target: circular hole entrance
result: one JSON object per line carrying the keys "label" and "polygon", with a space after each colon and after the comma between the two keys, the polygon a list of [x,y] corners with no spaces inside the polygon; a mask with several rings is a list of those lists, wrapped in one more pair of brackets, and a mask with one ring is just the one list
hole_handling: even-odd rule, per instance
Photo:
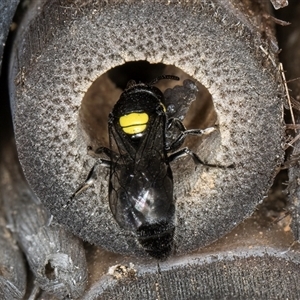
{"label": "circular hole entrance", "polygon": [[[80,119],[83,129],[88,136],[87,146],[91,146],[94,150],[101,146],[109,147],[108,130],[108,115],[112,110],[114,105],[119,99],[129,80],[134,80],[138,83],[147,83],[162,75],[175,75],[179,77],[181,81],[169,80],[161,80],[154,85],[164,93],[167,89],[183,85],[184,80],[189,79],[193,81],[197,86],[198,90],[196,100],[192,102],[183,121],[184,125],[189,129],[203,129],[215,125],[217,117],[213,104],[211,95],[205,87],[190,76],[177,67],[160,63],[156,64],[151,64],[146,61],[132,61],[116,67],[103,74],[95,80],[86,93],[83,99],[80,111]],[[198,145],[200,138],[188,137],[187,141],[187,145],[192,148]]]}
{"label": "circular hole entrance", "polygon": [[55,273],[55,269],[52,265],[51,260],[49,260],[45,266],[45,270],[44,270],[46,277],[50,280],[54,280],[56,276]]}

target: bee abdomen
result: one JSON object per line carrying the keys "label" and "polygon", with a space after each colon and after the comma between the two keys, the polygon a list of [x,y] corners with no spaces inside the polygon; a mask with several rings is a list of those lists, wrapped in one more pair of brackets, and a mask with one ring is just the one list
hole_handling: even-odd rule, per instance
{"label": "bee abdomen", "polygon": [[164,259],[168,257],[171,253],[173,248],[174,226],[164,222],[162,225],[162,223],[148,224],[140,226],[137,231],[138,239],[139,242],[146,252],[151,256],[158,259]]}

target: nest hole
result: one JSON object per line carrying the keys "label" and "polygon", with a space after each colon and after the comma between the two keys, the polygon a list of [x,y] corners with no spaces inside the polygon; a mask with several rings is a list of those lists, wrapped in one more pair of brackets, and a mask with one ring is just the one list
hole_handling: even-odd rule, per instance
{"label": "nest hole", "polygon": [[46,277],[50,280],[54,280],[56,278],[55,273],[55,269],[52,265],[50,259],[47,264],[45,266],[45,273]]}
{"label": "nest hole", "polygon": [[[128,81],[133,79],[137,82],[147,83],[161,75],[175,75],[179,77],[181,81],[167,80],[162,80],[154,84],[163,92],[169,88],[173,88],[178,85],[182,85],[184,80],[189,79],[196,83],[198,88],[197,99],[193,101],[183,121],[184,124],[188,129],[195,128],[203,129],[215,125],[217,118],[211,95],[207,89],[199,82],[194,79],[182,70],[174,66],[160,63],[156,64],[151,64],[146,61],[132,61],[110,69],[95,80],[87,91],[83,99],[79,114],[82,127],[85,132],[88,139],[87,145],[95,149],[101,146],[109,147],[108,130],[108,115],[112,110],[114,105],[118,100],[121,94],[126,87]],[[193,148],[198,141],[192,137],[187,142],[188,146]]]}

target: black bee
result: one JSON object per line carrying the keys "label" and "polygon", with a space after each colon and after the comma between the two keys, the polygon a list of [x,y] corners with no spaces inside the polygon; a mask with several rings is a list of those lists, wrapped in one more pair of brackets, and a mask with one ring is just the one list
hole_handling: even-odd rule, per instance
{"label": "black bee", "polygon": [[[195,129],[187,130],[179,118],[171,117],[172,112],[167,112],[165,105],[166,101],[162,92],[153,85],[160,80],[165,79],[179,80],[177,76],[163,75],[147,84],[130,81],[109,115],[108,128],[109,132],[110,148],[100,147],[94,152],[98,155],[106,155],[109,159],[100,158],[90,172],[86,182],[72,195],[74,196],[93,182],[95,178],[95,166],[100,165],[110,168],[109,187],[109,202],[111,211],[119,226],[136,234],[138,242],[149,255],[158,259],[162,259],[168,257],[172,251],[175,226],[174,222],[175,210],[175,203],[173,195],[173,178],[170,163],[179,158],[189,154],[196,164],[204,164],[196,154],[187,147],[180,149],[187,135],[201,135],[214,130],[214,128],[208,128],[204,130]],[[194,88],[194,96],[197,91],[195,84],[189,81]],[[175,137],[174,132],[178,133]]]}

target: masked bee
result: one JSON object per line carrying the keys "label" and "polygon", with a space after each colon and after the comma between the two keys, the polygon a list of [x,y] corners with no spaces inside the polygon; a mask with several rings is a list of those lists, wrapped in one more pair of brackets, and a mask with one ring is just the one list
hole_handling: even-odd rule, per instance
{"label": "masked bee", "polygon": [[[110,168],[109,185],[109,202],[111,211],[119,226],[136,234],[137,240],[146,252],[151,256],[160,259],[168,257],[172,251],[173,246],[175,206],[173,194],[173,178],[170,163],[178,158],[188,155],[194,160],[195,164],[203,164],[199,157],[188,148],[180,148],[188,135],[200,135],[211,132],[215,128],[208,128],[204,130],[195,129],[187,130],[179,118],[169,116],[165,106],[166,102],[163,93],[153,84],[163,79],[179,80],[177,76],[163,75],[147,84],[130,81],[109,115],[108,128],[109,132],[110,148],[100,147],[94,152],[100,156],[106,155],[108,160],[100,158],[90,172],[86,182],[74,193],[72,198],[89,185],[95,181],[95,166],[100,165]],[[191,93],[196,97],[197,89],[195,84],[189,80]],[[173,132],[179,133],[175,137]]]}

